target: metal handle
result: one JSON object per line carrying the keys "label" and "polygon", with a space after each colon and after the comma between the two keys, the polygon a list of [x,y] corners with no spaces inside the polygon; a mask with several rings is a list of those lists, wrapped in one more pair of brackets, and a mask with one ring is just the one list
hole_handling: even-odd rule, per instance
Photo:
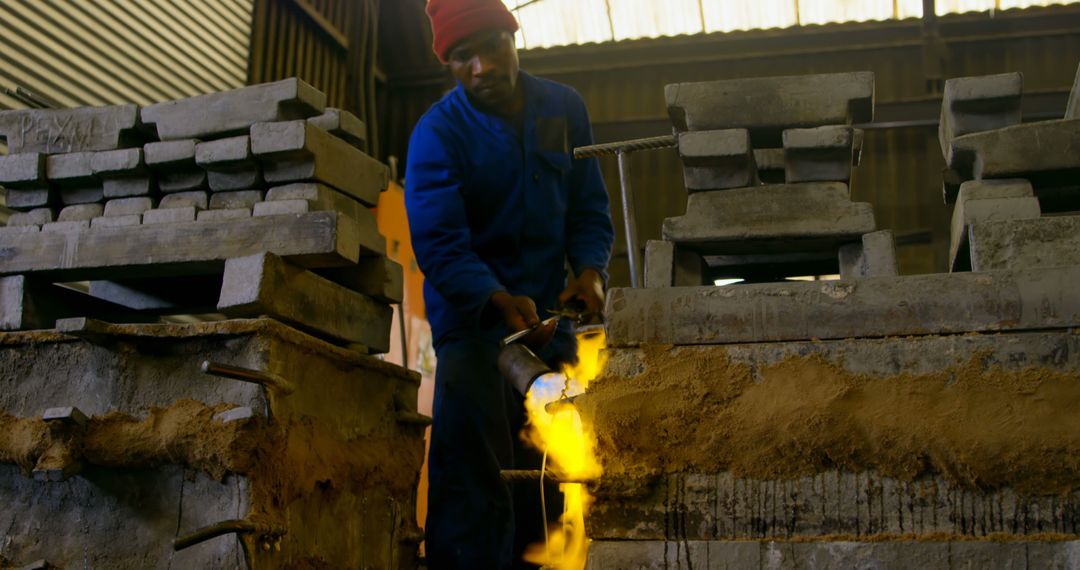
{"label": "metal handle", "polygon": [[237,380],[259,384],[280,394],[285,395],[294,392],[295,388],[292,383],[278,375],[257,370],[204,360],[200,368],[203,373]]}
{"label": "metal handle", "polygon": [[222,535],[234,533],[239,534],[259,534],[276,539],[286,534],[287,530],[283,526],[260,523],[239,519],[235,519],[221,522],[201,528],[186,536],[174,539],[173,544],[174,551],[179,551]]}

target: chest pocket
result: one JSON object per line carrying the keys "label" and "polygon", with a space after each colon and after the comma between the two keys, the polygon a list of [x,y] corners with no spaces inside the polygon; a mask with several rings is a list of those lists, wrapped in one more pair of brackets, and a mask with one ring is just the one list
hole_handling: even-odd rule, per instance
{"label": "chest pocket", "polygon": [[537,122],[537,149],[543,163],[557,174],[563,177],[569,173],[572,159],[570,153],[568,130],[568,124],[565,116],[557,116],[555,117],[538,117]]}

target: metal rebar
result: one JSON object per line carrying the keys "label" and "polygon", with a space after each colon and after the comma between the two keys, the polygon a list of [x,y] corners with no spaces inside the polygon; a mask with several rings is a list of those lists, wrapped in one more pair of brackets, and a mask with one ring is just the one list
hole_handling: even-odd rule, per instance
{"label": "metal rebar", "polygon": [[675,147],[677,143],[674,134],[608,143],[575,148],[573,153],[575,159],[604,156],[608,156],[643,150],[654,150]]}
{"label": "metal rebar", "polygon": [[639,271],[641,253],[638,248],[638,237],[631,178],[631,165],[630,160],[633,150],[619,150],[617,154],[620,178],[621,193],[627,249],[631,287],[638,288],[639,284]]}
{"label": "metal rebar", "polygon": [[174,539],[173,544],[174,551],[179,551],[222,535],[234,533],[241,534],[259,534],[276,538],[284,535],[287,531],[284,527],[237,519],[239,520],[227,520],[201,528],[186,536]]}
{"label": "metal rebar", "polygon": [[544,473],[540,470],[501,470],[500,473],[502,479],[509,482],[524,481],[540,481],[542,476],[543,480],[554,483],[588,484],[598,480],[594,478],[584,478],[564,477],[549,471]]}
{"label": "metal rebar", "polygon": [[292,383],[278,375],[257,370],[208,361],[204,361],[200,366],[203,373],[237,380],[259,384],[269,389],[273,389],[279,394],[283,395],[292,393],[295,389]]}

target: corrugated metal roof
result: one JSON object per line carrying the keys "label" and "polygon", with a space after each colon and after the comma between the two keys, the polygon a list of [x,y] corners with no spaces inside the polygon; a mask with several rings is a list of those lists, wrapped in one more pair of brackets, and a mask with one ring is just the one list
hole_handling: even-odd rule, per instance
{"label": "corrugated metal roof", "polygon": [[[61,106],[103,105],[121,103],[143,104],[243,86],[246,80],[253,0],[0,0],[0,88],[24,88]],[[0,108],[21,108],[27,106],[20,98],[0,94]]]}
{"label": "corrugated metal roof", "polygon": [[[829,23],[917,18],[922,16],[922,0],[502,0],[517,15],[522,28],[517,38],[518,48],[528,49],[613,41],[741,30],[776,28]],[[1080,0],[937,0],[936,11],[939,15],[1076,3]]]}

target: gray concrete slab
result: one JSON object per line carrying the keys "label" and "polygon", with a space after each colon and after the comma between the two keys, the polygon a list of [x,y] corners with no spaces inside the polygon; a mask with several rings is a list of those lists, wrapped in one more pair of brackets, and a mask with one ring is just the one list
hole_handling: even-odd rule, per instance
{"label": "gray concrete slab", "polygon": [[17,212],[10,215],[7,221],[7,226],[13,227],[16,226],[38,226],[55,221],[56,219],[54,210],[50,208],[36,208],[26,212]]}
{"label": "gray concrete slab", "polygon": [[304,119],[324,113],[326,96],[311,86],[296,78],[284,80],[152,105],[141,109],[142,122],[154,125],[160,139],[165,141],[183,139],[207,139],[225,136],[244,134],[252,124],[260,122]]}
{"label": "gray concrete slab", "polygon": [[268,190],[265,197],[266,202],[282,200],[307,200],[310,211],[322,211],[331,210],[341,212],[356,220],[362,220],[368,217],[370,211],[366,205],[350,196],[325,185],[314,183],[296,183],[288,185],[275,187]]}
{"label": "gray concrete slab", "polygon": [[145,211],[142,215],[142,224],[146,225],[191,222],[196,221],[196,208],[193,206],[175,207],[164,209],[153,209]]}
{"label": "gray concrete slab", "polygon": [[1000,221],[973,224],[968,228],[972,271],[986,271],[1002,269],[1023,269],[1075,265],[1080,265],[1080,216],[1055,216],[1048,217]]}
{"label": "gray concrete slab", "polygon": [[91,168],[94,174],[100,177],[111,177],[137,175],[145,173],[146,169],[141,148],[123,149],[93,153],[90,159]]}
{"label": "gray concrete slab", "polygon": [[859,242],[842,246],[839,250],[839,266],[841,279],[845,280],[860,279],[868,277],[896,277],[899,273],[896,258],[894,237],[891,230],[882,230],[876,232],[865,234]]}
{"label": "gray concrete slab", "polygon": [[232,191],[245,190],[262,186],[264,182],[261,170],[258,166],[250,166],[240,169],[225,171],[210,171],[206,172],[208,185],[213,192],[227,192]]}
{"label": "gray concrete slab", "polygon": [[239,191],[217,192],[212,193],[209,198],[209,209],[230,209],[245,208],[250,209],[257,203],[261,202],[266,194],[261,190],[243,190]]}
{"label": "gray concrete slab", "polygon": [[309,118],[307,122],[347,142],[362,151],[367,151],[367,132],[365,123],[349,111],[333,108],[326,108],[325,112],[321,115]]}
{"label": "gray concrete slab", "polygon": [[1080,266],[1043,269],[870,278],[856,281],[799,282],[708,287],[648,289],[614,289],[609,292],[606,311],[609,346],[634,346],[644,343],[681,344],[726,344],[730,343],[1001,331],[1080,326],[1080,300],[1073,293],[1075,284],[1080,277]]}
{"label": "gray concrete slab", "polygon": [[196,144],[195,157],[196,164],[205,168],[222,168],[226,166],[253,161],[254,156],[251,152],[250,138],[247,134],[238,136],[203,142]]}
{"label": "gray concrete slab", "polygon": [[321,183],[333,187],[369,206],[377,205],[379,193],[387,188],[389,177],[386,166],[343,141],[304,121],[258,124],[251,127],[252,150],[262,161],[265,179],[268,183],[277,184],[308,181]]}
{"label": "gray concrete slab", "polygon": [[[973,225],[1005,220],[1033,219],[1042,216],[1038,200],[1034,196],[1023,197],[980,199],[967,199],[963,189],[954,207],[950,231],[950,271],[967,271],[971,269],[970,245],[970,229]],[[1000,185],[997,189],[1010,188],[1017,193],[1028,189],[1021,185]],[[978,196],[978,191],[970,193]],[[970,186],[967,189],[973,189],[978,187]]]}
{"label": "gray concrete slab", "polygon": [[162,197],[159,203],[158,207],[162,209],[174,208],[191,207],[201,210],[207,209],[209,204],[209,196],[207,192],[203,191],[187,191],[168,194]]}
{"label": "gray concrete slab", "polygon": [[88,151],[102,151],[139,145],[142,137],[138,130],[139,125],[138,108],[135,104],[103,107],[85,107],[70,109],[32,109],[0,111],[0,138],[6,139],[9,154],[36,152],[49,154]]}
{"label": "gray concrete slab", "polygon": [[106,178],[102,181],[103,196],[107,199],[133,197],[142,197],[149,196],[156,193],[156,180],[148,176],[136,176],[134,177]]}
{"label": "gray concrete slab", "polygon": [[1069,119],[1080,119],[1080,66],[1079,64],[1067,104],[1066,112],[1064,118]]}
{"label": "gray concrete slab", "polygon": [[229,259],[226,263],[218,310],[230,316],[237,317],[268,315],[315,334],[342,342],[360,344],[376,354],[388,352],[393,311],[386,305],[343,287],[302,268],[292,266],[273,254],[261,253],[252,256]]}
{"label": "gray concrete slab", "polygon": [[664,239],[708,255],[801,252],[819,250],[834,250],[840,245],[860,239],[863,234],[876,230],[872,207],[866,203],[853,203],[848,198],[848,186],[842,183],[807,183],[799,184],[777,185],[690,194],[685,216],[665,219],[662,232]]}
{"label": "gray concrete slab", "polygon": [[947,158],[952,140],[959,136],[1007,127],[1021,123],[1021,106],[1023,83],[1023,74],[1014,72],[1002,74],[949,79],[945,83],[938,135],[943,154]]}
{"label": "gray concrete slab", "polygon": [[126,215],[111,217],[99,217],[91,219],[91,229],[96,229],[122,228],[141,225],[142,219],[141,214]]}
{"label": "gray concrete slab", "polygon": [[94,173],[92,162],[95,152],[70,152],[62,154],[50,154],[49,158],[45,160],[45,177],[49,179],[49,186],[56,190],[59,195],[59,201],[63,204],[89,204],[102,201],[105,197],[105,191],[102,185],[102,181]]}
{"label": "gray concrete slab", "polygon": [[1080,155],[1074,151],[1080,147],[1080,118],[1019,124],[1000,129],[961,136],[952,140],[951,153],[947,158],[949,165],[965,179],[1014,178],[1025,178],[1037,182],[1045,179],[1044,184],[1074,183],[1077,175],[1080,171]]}
{"label": "gray concrete slab", "polygon": [[700,131],[679,133],[677,137],[679,153],[683,163],[685,184],[688,191],[714,190],[755,186],[759,184],[749,132],[745,129],[726,129],[722,130]]}
{"label": "gray concrete slab", "polygon": [[705,276],[708,269],[701,255],[695,252],[681,249],[671,242],[651,240],[646,243],[645,260],[645,270],[644,287],[696,286],[704,285]]}
{"label": "gray concrete slab", "polygon": [[26,210],[35,208],[51,206],[58,201],[56,193],[48,188],[24,189],[4,188],[5,202],[6,207],[19,210]]}
{"label": "gray concrete slab", "polygon": [[787,183],[830,181],[848,182],[851,177],[851,172],[854,161],[853,128],[846,126],[824,126],[810,129],[788,129],[782,132],[784,151],[785,179]]}
{"label": "gray concrete slab", "polygon": [[46,177],[51,185],[61,188],[72,187],[83,187],[100,184],[92,169],[92,156],[96,153],[88,152],[69,153],[48,155],[46,162]]}
{"label": "gray concrete slab", "polygon": [[90,220],[104,215],[104,205],[95,203],[93,204],[83,204],[66,206],[59,213],[58,221],[75,221]]}
{"label": "gray concrete slab", "polygon": [[111,217],[131,215],[140,215],[154,207],[154,201],[148,197],[134,197],[109,200],[105,205],[103,215],[106,217]]}
{"label": "gray concrete slab", "polygon": [[0,226],[0,239],[4,239],[18,236],[27,233],[39,233],[42,227],[35,225],[29,226]]}
{"label": "gray concrete slab", "polygon": [[251,150],[251,138],[247,135],[222,139],[196,144],[196,163],[207,172],[208,184],[213,191],[245,190],[261,186],[263,181],[262,170]]}
{"label": "gray concrete slab", "polygon": [[23,153],[21,154],[11,154],[0,156],[0,186],[13,189],[26,188],[30,189],[46,187],[46,155],[39,153]]}
{"label": "gray concrete slab", "polygon": [[61,221],[53,222],[42,225],[42,232],[78,233],[90,228],[90,220],[76,220],[74,221]]}
{"label": "gray concrete slab", "polygon": [[811,127],[833,124],[869,123],[873,120],[874,76],[871,72],[847,73],[738,79],[666,85],[665,92],[668,111],[677,132],[737,128],[782,130],[786,128]]}
{"label": "gray concrete slab", "polygon": [[95,153],[91,155],[91,167],[95,176],[101,179],[104,198],[108,199],[150,195],[154,189],[154,185],[144,161],[142,148],[133,148]]}
{"label": "gray concrete slab", "polygon": [[195,147],[200,141],[193,139],[148,143],[143,148],[146,165],[154,172],[160,190],[165,193],[204,190],[207,186],[207,179],[206,172],[197,166],[195,159]]}
{"label": "gray concrete slab", "polygon": [[218,221],[248,218],[252,218],[252,210],[249,208],[229,208],[227,209],[205,210],[197,212],[197,221]]}
{"label": "gray concrete slab", "polygon": [[266,216],[296,214],[306,213],[310,211],[309,204],[306,200],[277,200],[270,202],[262,202],[258,203],[253,206],[253,216]]}
{"label": "gray concrete slab", "polygon": [[315,270],[317,274],[347,288],[387,304],[401,304],[404,294],[404,271],[400,264],[381,255],[372,255],[360,259],[356,265],[334,268]]}
{"label": "gray concrete slab", "polygon": [[[314,212],[288,218],[255,218],[115,228],[99,228],[76,235],[57,233],[28,234],[5,237],[0,243],[0,248],[11,252],[11,256],[0,259],[0,274],[38,273],[58,281],[67,281],[209,274],[218,273],[224,260],[265,251],[273,252],[301,265],[311,267],[337,267],[355,263],[361,258],[360,251],[366,247],[356,222],[332,212]],[[108,220],[112,218],[102,217],[93,221]]]}

